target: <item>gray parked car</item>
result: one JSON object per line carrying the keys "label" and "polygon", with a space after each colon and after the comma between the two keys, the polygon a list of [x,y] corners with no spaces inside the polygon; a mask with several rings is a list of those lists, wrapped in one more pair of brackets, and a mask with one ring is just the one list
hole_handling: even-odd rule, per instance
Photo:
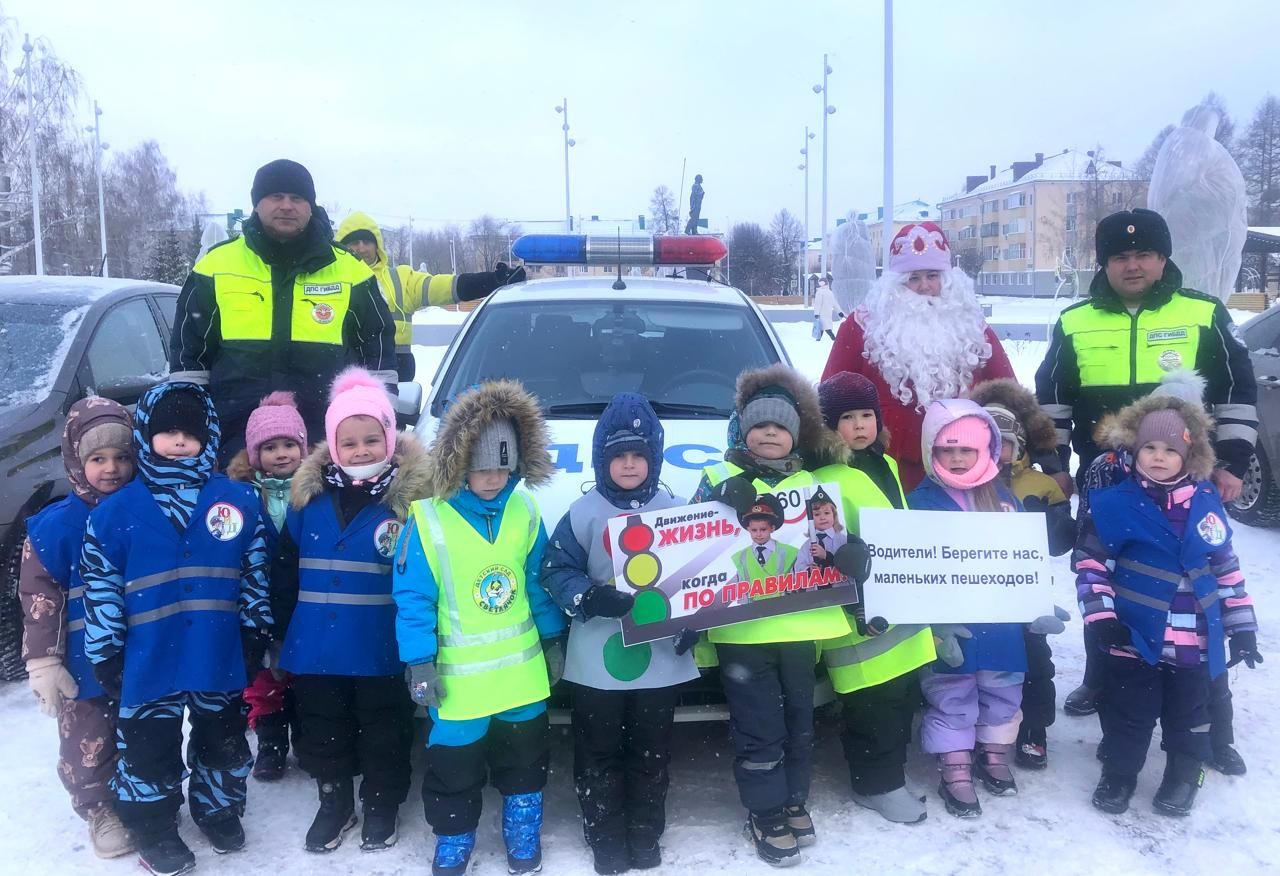
{"label": "gray parked car", "polygon": [[1258,412],[1260,421],[1257,445],[1244,481],[1241,498],[1228,506],[1229,513],[1242,522],[1261,526],[1280,527],[1280,484],[1276,481],[1280,473],[1280,362],[1280,308],[1274,307],[1245,324],[1242,330],[1243,338],[1250,354],[1258,384]]}
{"label": "gray parked car", "polygon": [[61,276],[0,276],[0,678],[15,679],[26,674],[20,658],[21,614],[16,594],[26,518],[69,492],[59,448],[66,415],[69,406],[92,391],[131,407],[144,390],[167,375],[168,347],[179,288],[145,281]]}

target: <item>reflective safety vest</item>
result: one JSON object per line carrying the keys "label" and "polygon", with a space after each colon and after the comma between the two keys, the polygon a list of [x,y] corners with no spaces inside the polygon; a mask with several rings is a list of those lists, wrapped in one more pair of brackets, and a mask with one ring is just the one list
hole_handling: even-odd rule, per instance
{"label": "reflective safety vest", "polygon": [[343,528],[335,511],[333,495],[325,491],[287,519],[290,534],[298,549],[298,604],[291,618],[281,656],[281,667],[292,673],[349,676],[387,676],[402,672],[395,631],[396,608],[392,595],[392,559],[402,522],[383,503],[367,505]]}
{"label": "reflective safety vest", "polygon": [[[838,606],[826,606],[820,608],[746,621],[708,630],[708,638],[713,643],[754,644],[800,641],[818,641],[842,636],[850,633],[850,625],[842,608]],[[774,485],[758,479],[753,482],[758,493],[775,493],[795,487],[812,485],[818,482],[811,472],[801,471]],[[742,473],[744,469],[731,463],[721,462],[703,469],[708,482],[713,486],[730,477]]]}
{"label": "reflective safety vest", "polygon": [[1185,530],[1181,539],[1174,533],[1167,519],[1134,478],[1129,478],[1114,487],[1090,492],[1090,510],[1100,540],[1116,564],[1112,575],[1116,616],[1130,629],[1134,647],[1146,662],[1155,666],[1161,659],[1170,606],[1181,582],[1188,578],[1206,620],[1209,674],[1214,678],[1225,670],[1224,635],[1217,579],[1210,566],[1211,555],[1230,541],[1232,533],[1218,492],[1208,482],[1199,484],[1191,501]]}
{"label": "reflective safety vest", "polygon": [[459,721],[489,716],[548,698],[550,692],[542,645],[533,617],[525,583],[525,564],[537,538],[540,514],[533,496],[516,489],[506,503],[492,544],[444,499],[417,500],[411,506],[426,560],[439,589],[436,666],[446,691],[438,711],[441,719]]}
{"label": "reflective safety vest", "polygon": [[[740,580],[748,582],[772,576],[777,576],[794,569],[799,553],[798,549],[788,545],[775,542],[775,547],[762,566],[757,559],[754,543],[734,554],[733,559],[735,568]],[[760,598],[772,598],[781,594],[774,593]]]}
{"label": "reflective safety vest", "polygon": [[1061,316],[1061,326],[1074,351],[1081,388],[1156,385],[1166,372],[1179,368],[1196,369],[1201,329],[1211,327],[1216,304],[1214,300],[1175,293],[1166,304],[1154,309],[1141,308],[1135,315],[1105,309],[1085,303],[1066,309]]}
{"label": "reflective safety vest", "polygon": [[180,534],[139,478],[105,499],[89,516],[106,557],[122,572],[124,580],[124,615],[127,623],[122,706],[136,706],[179,692],[238,692],[244,688],[245,674],[240,628],[241,569],[260,516],[260,501],[251,487],[215,473],[199,492],[189,526]]}
{"label": "reflective safety vest", "polygon": [[78,701],[105,694],[93,674],[91,665],[84,653],[85,609],[83,599],[85,588],[80,573],[80,560],[87,520],[92,509],[83,499],[73,493],[59,502],[44,509],[26,521],[28,538],[43,567],[65,592],[65,608],[66,634],[64,663],[78,685]]}
{"label": "reflective safety vest", "polygon": [[[828,668],[828,674],[837,693],[850,693],[891,680],[936,660],[935,644],[930,627],[918,625],[892,625],[882,634],[872,637],[859,635],[855,630],[845,636],[821,642],[822,656]],[[858,533],[858,508],[893,508],[891,502],[865,473],[848,465],[836,464],[818,469],[813,476],[820,483],[836,483],[840,489],[845,524],[850,532]],[[884,457],[890,463],[896,479],[898,469],[889,456]]]}
{"label": "reflective safety vest", "polygon": [[194,267],[192,271],[211,277],[220,320],[221,340],[225,342],[285,340],[343,347],[343,328],[349,308],[351,288],[369,278],[369,268],[345,254],[315,272],[299,274],[294,280],[288,339],[275,336],[272,270],[241,238],[210,250]]}
{"label": "reflective safety vest", "polygon": [[395,325],[397,352],[409,352],[412,344],[413,313],[427,306],[443,306],[455,303],[455,274],[430,275],[415,271],[408,265],[395,266],[381,261],[373,270]]}

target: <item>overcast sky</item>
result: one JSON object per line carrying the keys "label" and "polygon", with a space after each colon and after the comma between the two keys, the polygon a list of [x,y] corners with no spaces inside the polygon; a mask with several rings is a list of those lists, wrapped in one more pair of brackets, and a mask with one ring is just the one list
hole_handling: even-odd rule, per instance
{"label": "overcast sky", "polygon": [[[803,212],[803,175],[797,168],[806,123],[814,129],[810,190],[812,234],[818,235],[821,169],[821,100],[810,88],[821,79],[823,52],[830,52],[830,222],[850,209],[873,209],[881,203],[883,22],[881,0],[572,2],[329,0],[182,2],[178,0],[0,0],[0,7],[21,29],[42,37],[83,76],[87,94],[103,105],[103,136],[116,150],[154,137],[175,166],[181,187],[205,192],[212,210],[246,209],[253,171],[268,159],[291,156],[312,169],[321,203],[372,212],[386,225],[412,215],[424,221],[464,221],[485,212],[516,220],[560,218],[564,212],[563,144],[556,104],[570,100],[572,212],[614,218],[645,213],[655,185],[680,189],[682,161],[688,159],[683,210],[694,172],[705,176],[704,214],[716,227],[747,220],[765,222],[781,207]],[[1214,88],[1242,129],[1267,90],[1280,91],[1280,3],[1275,0],[1076,0],[1056,6],[1019,0],[897,0],[895,11],[895,201],[936,201],[959,188],[965,176],[1044,153],[1104,144],[1110,157],[1133,162],[1161,128]]]}

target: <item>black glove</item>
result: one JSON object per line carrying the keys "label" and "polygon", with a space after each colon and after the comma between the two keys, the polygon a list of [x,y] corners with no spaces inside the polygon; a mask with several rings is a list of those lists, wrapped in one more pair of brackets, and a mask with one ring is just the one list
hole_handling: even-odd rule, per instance
{"label": "black glove", "polygon": [[456,275],[455,291],[459,301],[470,301],[484,298],[501,286],[524,281],[525,277],[524,267],[519,267],[512,272],[505,263],[498,262],[493,272],[463,273]]}
{"label": "black glove", "polygon": [[597,617],[614,618],[620,618],[626,615],[631,609],[635,601],[634,595],[617,589],[612,586],[592,585],[583,595],[580,606],[584,614],[589,618]]}
{"label": "black glove", "polygon": [[834,566],[843,574],[860,586],[869,579],[871,571],[871,556],[867,544],[857,536],[850,535],[846,544],[840,547],[834,554]]}
{"label": "black glove", "polygon": [[122,652],[118,652],[105,660],[92,665],[92,669],[94,677],[109,699],[117,702],[121,700],[124,665],[124,656]]}
{"label": "black glove", "polygon": [[519,266],[512,270],[504,262],[498,262],[495,266],[494,273],[498,287],[525,282],[526,278],[525,267]]}
{"label": "black glove", "polygon": [[1118,619],[1113,617],[1090,622],[1090,627],[1095,634],[1099,643],[1108,648],[1124,648],[1132,645],[1132,638],[1129,628]]}
{"label": "black glove", "polygon": [[1256,664],[1264,663],[1263,657],[1257,649],[1256,632],[1250,631],[1242,631],[1231,635],[1229,641],[1230,660],[1227,664],[1228,669],[1243,661],[1249,669],[1254,669]]}
{"label": "black glove", "polygon": [[264,666],[264,658],[271,641],[270,631],[266,629],[241,627],[242,651],[248,684],[252,684],[258,673]]}
{"label": "black glove", "polygon": [[1048,508],[1048,503],[1042,497],[1030,495],[1022,499],[1022,504],[1025,512],[1047,512]]}
{"label": "black glove", "polygon": [[710,495],[710,500],[727,505],[740,515],[750,510],[757,498],[757,492],[753,483],[748,479],[739,475],[735,475],[723,480],[712,489]]}
{"label": "black glove", "polygon": [[697,643],[701,633],[684,627],[673,639],[674,649],[677,655],[681,656],[689,652]]}

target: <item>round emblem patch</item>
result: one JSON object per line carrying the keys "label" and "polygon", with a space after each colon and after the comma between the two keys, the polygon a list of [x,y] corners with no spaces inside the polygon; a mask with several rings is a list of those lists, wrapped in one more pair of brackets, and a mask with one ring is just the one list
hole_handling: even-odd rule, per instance
{"label": "round emblem patch", "polygon": [[402,527],[401,523],[397,520],[389,519],[380,524],[376,529],[374,534],[375,548],[381,556],[388,558],[393,556],[397,540]]}
{"label": "round emblem patch", "polygon": [[501,614],[511,607],[517,595],[517,587],[514,574],[508,567],[501,565],[494,565],[483,570],[479,575],[473,587],[473,597],[477,606],[484,611],[491,614]]}
{"label": "round emblem patch", "polygon": [[1224,544],[1227,539],[1227,529],[1224,521],[1213,512],[1208,512],[1197,525],[1197,530],[1202,539],[1208,544],[1215,547]]}
{"label": "round emblem patch", "polygon": [[1179,351],[1170,349],[1162,352],[1159,358],[1159,364],[1162,369],[1168,371],[1172,371],[1182,366],[1182,357]]}
{"label": "round emblem patch", "polygon": [[331,305],[323,303],[316,303],[312,309],[312,316],[315,321],[320,324],[328,324],[332,322],[334,318],[334,311]]}
{"label": "round emblem patch", "polygon": [[237,537],[243,529],[244,521],[242,512],[233,505],[223,502],[217,502],[209,510],[206,515],[205,522],[208,530],[213,537],[220,541],[228,541]]}

